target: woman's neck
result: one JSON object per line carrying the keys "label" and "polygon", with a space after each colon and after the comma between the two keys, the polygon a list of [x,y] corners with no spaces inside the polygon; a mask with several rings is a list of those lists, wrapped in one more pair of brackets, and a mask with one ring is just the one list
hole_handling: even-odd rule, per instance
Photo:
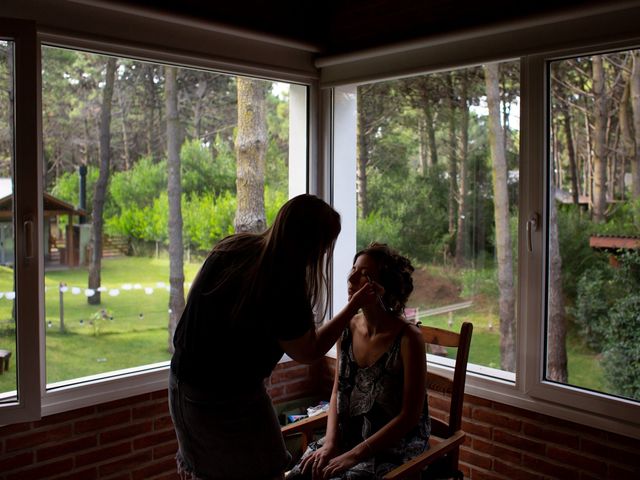
{"label": "woman's neck", "polygon": [[378,334],[385,333],[393,329],[396,318],[393,314],[386,312],[376,305],[363,308],[363,316],[368,337],[372,337]]}

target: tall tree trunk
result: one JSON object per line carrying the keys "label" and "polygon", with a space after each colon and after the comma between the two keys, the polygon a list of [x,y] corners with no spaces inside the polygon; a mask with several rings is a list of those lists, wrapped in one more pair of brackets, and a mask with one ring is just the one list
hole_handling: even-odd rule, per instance
{"label": "tall tree trunk", "polygon": [[452,71],[447,77],[447,82],[448,90],[447,101],[449,113],[449,158],[448,164],[449,186],[448,209],[448,229],[449,235],[453,238],[455,233],[457,213],[457,203],[456,196],[458,187],[457,186],[457,129],[455,99],[456,96],[453,78],[454,73]]}
{"label": "tall tree trunk", "polygon": [[456,235],[455,263],[456,267],[461,268],[465,265],[466,259],[466,255],[465,248],[467,244],[466,220],[467,214],[467,190],[468,140],[469,115],[468,100],[468,79],[467,72],[463,70],[461,81],[461,93],[460,104],[461,114],[460,137],[460,165],[459,180],[458,203],[458,213]]}
{"label": "tall tree trunk", "polygon": [[144,64],[146,82],[145,95],[145,108],[146,130],[146,155],[154,159],[156,158],[155,137],[155,127],[156,123],[155,119],[156,101],[156,85],[154,79],[154,67],[150,64]]}
{"label": "tall tree trunk", "polygon": [[[625,71],[623,75],[625,83],[622,97],[620,101],[619,116],[619,123],[622,146],[622,160],[619,175],[619,185],[623,200],[625,197],[625,178],[626,165],[630,164],[633,172],[633,166],[636,155],[635,139],[632,126],[633,124],[633,109],[631,99],[631,77],[630,73]],[[630,54],[629,60],[632,67],[633,62],[633,58]],[[640,75],[639,78],[639,89],[640,87]],[[632,179],[632,190],[634,183]]]}
{"label": "tall tree trunk", "polygon": [[498,63],[484,65],[489,115],[489,137],[493,162],[492,174],[493,178],[494,205],[496,246],[498,269],[499,301],[501,369],[511,372],[515,371],[515,297],[511,238],[509,224],[510,218],[509,203],[507,187],[507,165],[503,137],[503,132],[500,122],[500,101]]}
{"label": "tall tree trunk", "polygon": [[[564,305],[561,272],[562,262],[559,242],[557,212],[556,202],[553,194],[550,199],[549,218],[549,250],[550,254],[549,273],[549,303],[547,347],[547,379],[558,382],[566,383],[568,379],[567,366],[566,337],[566,320],[564,314]],[[552,184],[552,191],[555,191],[556,186]]]}
{"label": "tall tree trunk", "polygon": [[237,81],[238,113],[238,125],[235,146],[237,165],[237,208],[234,224],[236,232],[260,232],[266,230],[266,220],[264,202],[264,185],[265,163],[267,140],[267,129],[265,109],[266,99],[266,82],[239,77]]}
{"label": "tall tree trunk", "polygon": [[635,150],[635,155],[631,163],[632,183],[632,194],[634,199],[640,198],[640,50],[633,50],[633,65],[630,82],[630,87],[631,103],[633,115]]}
{"label": "tall tree trunk", "polygon": [[[96,182],[93,200],[92,221],[91,255],[88,278],[88,288],[95,291],[94,295],[87,297],[88,303],[92,305],[97,305],[101,303],[101,293],[98,289],[101,284],[101,264],[103,241],[103,214],[110,167],[110,138],[111,114],[116,68],[116,61],[115,57],[110,57],[107,62],[101,110],[99,139],[100,147],[100,158],[99,175]],[[74,229],[69,229],[71,235]],[[72,255],[71,251],[66,255]]]}
{"label": "tall tree trunk", "polygon": [[358,118],[357,121],[357,148],[356,171],[356,184],[357,206],[358,218],[365,219],[369,213],[368,209],[367,182],[366,167],[369,162],[369,130],[367,120],[366,109],[364,108],[365,100],[362,87],[357,89]]}
{"label": "tall tree trunk", "polygon": [[579,202],[578,170],[577,167],[576,156],[572,131],[571,118],[568,107],[561,101],[561,110],[563,118],[563,124],[567,145],[567,151],[570,169],[570,177],[572,192],[572,201],[576,206]]}
{"label": "tall tree trunk", "polygon": [[122,91],[118,91],[118,101],[120,108],[120,115],[122,127],[123,145],[123,150],[124,170],[129,171],[131,164],[129,148],[128,128],[126,120],[127,119],[126,102],[123,97],[124,93]]}
{"label": "tall tree trunk", "polygon": [[435,166],[438,162],[438,154],[436,140],[436,136],[433,112],[431,100],[428,94],[423,94],[423,110],[425,115],[427,132],[429,143],[429,155],[428,166]]}
{"label": "tall tree trunk", "polygon": [[184,291],[183,239],[182,234],[183,223],[181,209],[181,201],[182,193],[181,184],[180,133],[179,116],[178,112],[177,71],[175,67],[165,67],[166,128],[167,134],[168,197],[169,209],[168,229],[170,269],[169,274],[170,291],[169,300],[169,336],[168,341],[169,351],[173,353],[173,336],[178,322],[185,306]]}
{"label": "tall tree trunk", "polygon": [[595,111],[594,134],[594,167],[593,182],[594,186],[593,191],[593,219],[597,222],[602,222],[605,220],[607,184],[606,183],[607,172],[606,145],[606,124],[607,118],[605,84],[605,77],[603,65],[603,58],[599,55],[592,56],[593,78],[593,90]]}
{"label": "tall tree trunk", "polygon": [[426,124],[426,120],[421,116],[419,114],[418,119],[419,141],[419,158],[418,173],[421,175],[425,175],[429,168],[428,141]]}

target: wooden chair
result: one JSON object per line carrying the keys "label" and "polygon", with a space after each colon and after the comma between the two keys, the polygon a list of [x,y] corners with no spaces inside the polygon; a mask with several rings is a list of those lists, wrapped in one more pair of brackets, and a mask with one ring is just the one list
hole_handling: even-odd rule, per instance
{"label": "wooden chair", "polygon": [[[465,434],[461,427],[467,364],[473,327],[472,323],[464,322],[459,333],[442,329],[420,325],[425,344],[437,345],[447,348],[457,348],[453,375],[445,376],[427,371],[427,402],[429,393],[449,399],[449,410],[445,420],[431,417],[431,426],[430,449],[388,473],[384,478],[389,480],[412,479],[439,479],[450,478],[463,479],[463,475],[458,466],[459,449],[465,439]],[[301,434],[302,451],[304,451],[316,432],[325,427],[327,414],[323,413],[282,427],[283,436]]]}

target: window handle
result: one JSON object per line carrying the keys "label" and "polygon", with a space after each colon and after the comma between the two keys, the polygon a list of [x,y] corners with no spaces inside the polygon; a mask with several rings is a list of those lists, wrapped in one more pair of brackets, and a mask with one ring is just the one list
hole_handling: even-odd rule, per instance
{"label": "window handle", "polygon": [[530,216],[526,223],[527,239],[527,248],[529,252],[533,252],[532,239],[532,232],[538,231],[539,221],[539,213],[533,212]]}
{"label": "window handle", "polygon": [[34,255],[34,243],[33,239],[34,231],[34,223],[32,219],[26,219],[23,224],[23,231],[25,242],[25,259],[28,260],[32,259]]}

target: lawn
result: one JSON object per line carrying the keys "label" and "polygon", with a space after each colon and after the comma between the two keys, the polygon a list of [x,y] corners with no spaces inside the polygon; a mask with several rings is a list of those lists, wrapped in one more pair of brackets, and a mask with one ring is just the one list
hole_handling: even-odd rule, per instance
{"label": "lawn", "polygon": [[[141,365],[169,360],[167,327],[168,319],[168,260],[136,257],[122,257],[103,260],[102,284],[107,290],[101,293],[102,305],[89,305],[84,293],[87,283],[87,269],[62,270],[47,272],[45,276],[45,315],[47,384]],[[452,328],[457,329],[464,320],[474,324],[470,358],[470,363],[499,368],[499,341],[498,320],[495,314],[479,304],[454,313]],[[603,390],[603,375],[597,357],[576,342],[569,340],[568,345],[570,383],[597,390]],[[13,292],[13,270],[0,266],[0,347],[15,352],[15,333],[12,320],[12,301],[6,299],[6,292]],[[10,371],[0,376],[0,392],[15,390],[15,358],[12,358]],[[448,315],[423,318],[423,323],[448,329]],[[185,264],[185,292],[201,264]],[[60,283],[66,284],[68,290],[62,294],[64,330],[61,330],[60,301]]]}

